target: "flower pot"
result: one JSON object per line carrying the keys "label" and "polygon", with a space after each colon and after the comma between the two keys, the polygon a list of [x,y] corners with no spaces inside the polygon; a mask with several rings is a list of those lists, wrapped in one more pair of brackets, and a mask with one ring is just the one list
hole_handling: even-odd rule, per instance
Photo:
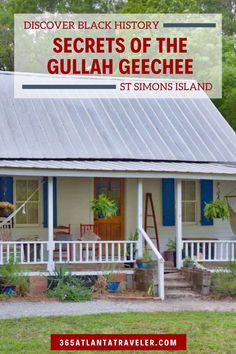
{"label": "flower pot", "polygon": [[140,259],[141,260],[136,260],[137,267],[140,269],[151,269],[155,268],[156,264],[156,262],[152,261],[147,261]]}
{"label": "flower pot", "polygon": [[167,261],[171,261],[172,263],[173,259],[173,251],[166,250],[165,252],[164,250],[164,253],[163,257],[164,255],[164,260]]}
{"label": "flower pot", "polygon": [[99,219],[104,219],[105,217],[103,213],[98,213],[97,216]]}
{"label": "flower pot", "polygon": [[108,282],[107,284],[107,288],[108,292],[113,293],[115,293],[119,288],[120,282],[115,281],[113,282]]}
{"label": "flower pot", "polygon": [[189,262],[188,267],[190,269],[192,269],[194,266],[194,262],[192,261],[193,262]]}
{"label": "flower pot", "polygon": [[8,295],[12,295],[14,294],[16,290],[16,286],[12,285],[8,285],[10,286],[4,286],[2,290],[3,290],[3,293]]}
{"label": "flower pot", "polygon": [[4,209],[0,209],[0,217],[8,217],[12,212],[8,210]]}
{"label": "flower pot", "polygon": [[164,251],[164,260],[166,261],[173,262],[174,267],[176,267],[176,251],[172,251],[166,250],[168,251]]}

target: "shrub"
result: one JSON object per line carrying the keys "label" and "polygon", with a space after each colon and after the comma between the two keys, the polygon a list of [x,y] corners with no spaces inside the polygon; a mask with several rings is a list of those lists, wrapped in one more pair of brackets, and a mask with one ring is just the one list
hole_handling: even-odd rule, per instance
{"label": "shrub", "polygon": [[227,272],[218,272],[213,274],[212,281],[212,289],[213,293],[216,293],[220,295],[227,296],[236,296],[236,262],[230,262],[227,267]]}
{"label": "shrub", "polygon": [[60,299],[64,301],[71,301],[78,302],[87,301],[91,300],[92,296],[92,292],[91,289],[87,288],[82,281],[71,276],[67,279],[66,283],[61,280],[60,280],[55,288],[47,290],[47,296],[50,297],[55,297]]}
{"label": "shrub", "polygon": [[190,257],[186,257],[183,261],[183,267],[189,267],[194,265],[194,260]]}
{"label": "shrub", "polygon": [[11,258],[8,263],[5,264],[0,267],[0,282],[3,288],[7,286],[16,286],[16,295],[20,296],[24,296],[28,294],[29,288],[29,282],[28,277],[26,277],[23,273],[23,271],[18,263],[14,262],[13,258]]}
{"label": "shrub", "polygon": [[71,276],[71,273],[67,272],[67,268],[66,265],[61,265],[63,266],[57,266],[56,265],[55,270],[48,278],[48,289],[54,289],[56,286],[57,288],[58,283],[61,282],[66,284],[69,280]]}

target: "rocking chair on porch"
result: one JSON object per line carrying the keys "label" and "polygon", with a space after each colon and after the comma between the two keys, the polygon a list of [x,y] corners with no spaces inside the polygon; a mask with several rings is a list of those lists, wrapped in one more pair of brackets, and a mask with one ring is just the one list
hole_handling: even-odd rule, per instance
{"label": "rocking chair on porch", "polygon": [[[72,240],[71,229],[70,223],[68,226],[61,225],[54,227],[54,241],[59,241],[57,242],[64,241],[68,241]],[[69,245],[69,258],[68,260],[67,251],[67,244],[62,244],[61,249],[61,257],[62,261],[68,261],[72,260],[72,245]],[[54,255],[54,259],[57,261],[61,260],[60,259],[60,251],[59,244],[55,246]]]}
{"label": "rocking chair on porch", "polygon": [[[98,235],[99,229],[99,225],[95,224],[80,224],[80,241],[97,241],[101,239]],[[83,255],[87,250],[87,248],[85,244],[83,244],[82,247],[82,256],[84,259]],[[97,243],[95,246],[95,254],[98,258],[99,246]],[[88,248],[89,255],[93,250],[93,247],[91,243]]]}

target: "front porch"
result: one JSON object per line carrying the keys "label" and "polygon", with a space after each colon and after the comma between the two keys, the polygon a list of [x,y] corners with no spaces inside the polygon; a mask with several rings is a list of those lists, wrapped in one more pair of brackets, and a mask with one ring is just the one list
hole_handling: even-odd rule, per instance
{"label": "front porch", "polygon": [[[176,240],[177,269],[181,269],[183,259],[187,257],[195,258],[198,262],[224,262],[236,259],[236,242],[233,234],[230,230],[228,223],[218,221],[213,225],[206,225],[195,216],[196,222],[186,223],[186,207],[185,203],[190,201],[183,201],[183,181],[197,181],[196,194],[196,202],[191,200],[189,205],[194,202],[195,209],[199,208],[200,214],[202,201],[201,180],[212,177],[212,198],[216,192],[213,180],[222,180],[222,193],[225,193],[234,186],[234,182],[222,175],[214,176],[183,173],[140,173],[108,172],[96,173],[96,177],[103,175],[107,178],[118,179],[123,178],[125,187],[124,194],[124,200],[125,210],[123,215],[124,229],[124,238],[113,237],[114,233],[110,235],[110,239],[104,239],[101,233],[101,240],[95,241],[84,241],[79,238],[79,224],[73,224],[72,239],[68,240],[58,240],[54,239],[55,209],[57,217],[57,224],[67,224],[76,217],[80,222],[90,223],[94,222],[93,214],[89,210],[89,203],[94,194],[94,174],[89,171],[83,176],[74,171],[73,176],[57,173],[57,190],[54,185],[55,171],[53,176],[47,176],[47,203],[41,213],[47,215],[47,225],[39,226],[37,239],[29,239],[28,234],[36,235],[36,228],[31,226],[23,228],[16,225],[13,218],[1,224],[1,235],[7,234],[12,236],[0,240],[0,265],[8,262],[11,258],[23,265],[29,274],[42,274],[46,275],[54,271],[56,264],[66,264],[69,271],[75,274],[99,274],[107,272],[117,272],[132,273],[134,268],[130,267],[138,257],[142,257],[144,245],[148,247],[153,258],[157,263],[158,279],[156,279],[160,298],[164,300],[164,263],[163,254],[169,239]],[[157,220],[160,243],[160,249],[158,249],[152,230],[144,230],[144,201],[146,193],[152,193]],[[45,177],[46,171],[34,171],[34,176],[38,175],[42,182],[42,191],[44,188]],[[129,240],[129,232],[138,230],[138,240]],[[74,205],[78,205],[78,209],[72,213]],[[83,187],[77,191],[78,185]],[[57,195],[55,205],[55,190]],[[22,175],[27,176],[26,170]],[[23,203],[21,213],[24,208]]]}

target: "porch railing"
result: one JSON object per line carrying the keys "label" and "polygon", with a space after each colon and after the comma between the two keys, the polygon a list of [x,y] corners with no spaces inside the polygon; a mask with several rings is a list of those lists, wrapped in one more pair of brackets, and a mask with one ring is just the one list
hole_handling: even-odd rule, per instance
{"label": "porch railing", "polygon": [[[135,260],[135,251],[137,248],[137,241],[54,241],[53,261],[57,263],[70,263],[77,264],[92,263],[133,263]],[[48,256],[47,241],[0,241],[0,264],[8,263],[10,259],[12,259],[20,264],[46,264],[49,260]]]}
{"label": "porch railing", "polygon": [[8,263],[10,259],[12,259],[20,264],[45,264],[48,262],[47,245],[47,241],[0,241],[0,264]]}
{"label": "porch railing", "polygon": [[236,241],[227,240],[193,240],[183,240],[183,245],[182,258],[190,257],[199,261],[209,262],[220,261],[232,261],[236,260]]}
{"label": "porch railing", "polygon": [[113,241],[54,241],[55,248],[54,251],[54,261],[58,263],[65,263],[63,262],[72,263],[127,263],[133,263],[135,260],[135,249],[137,249],[137,241],[120,241],[117,240]]}
{"label": "porch railing", "polygon": [[142,235],[142,236],[146,242],[153,252],[157,260],[157,262],[158,270],[157,268],[158,274],[158,294],[161,300],[164,300],[165,295],[164,292],[164,260],[162,256],[159,252],[154,244],[148,235],[142,227],[139,227],[139,230]]}

